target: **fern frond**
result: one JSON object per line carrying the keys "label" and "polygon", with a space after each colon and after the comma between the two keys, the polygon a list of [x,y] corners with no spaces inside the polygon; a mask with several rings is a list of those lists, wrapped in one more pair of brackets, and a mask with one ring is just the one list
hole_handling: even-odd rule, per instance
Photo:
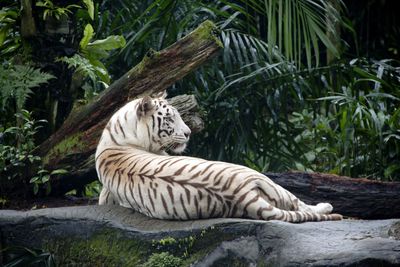
{"label": "fern frond", "polygon": [[61,57],[56,59],[56,62],[63,62],[67,64],[69,69],[74,69],[86,77],[88,77],[93,81],[91,82],[95,83],[97,79],[96,71],[97,73],[96,67],[91,64],[88,59],[87,59],[83,57],[78,54],[76,54],[72,57],[65,57],[67,56]]}
{"label": "fern frond", "polygon": [[49,80],[55,78],[55,76],[32,67],[27,65],[12,65],[4,66],[0,65],[0,89],[1,87],[0,94],[1,104],[0,108],[4,110],[11,99],[15,100],[16,105],[18,110],[20,110],[24,107],[26,99],[32,92],[32,88],[38,87],[43,84],[48,83]]}

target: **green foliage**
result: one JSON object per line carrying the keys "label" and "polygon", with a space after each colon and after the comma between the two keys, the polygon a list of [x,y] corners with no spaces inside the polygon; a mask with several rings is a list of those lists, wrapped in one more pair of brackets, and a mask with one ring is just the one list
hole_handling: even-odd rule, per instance
{"label": "green foliage", "polygon": [[172,255],[167,252],[163,252],[159,253],[155,253],[150,256],[147,262],[143,264],[143,267],[178,267],[182,266],[182,259],[179,258]]}
{"label": "green foliage", "polygon": [[[149,48],[161,49],[173,43],[206,19],[212,19],[221,29],[220,38],[225,47],[218,58],[175,84],[170,90],[172,94],[186,92],[188,87],[195,94],[204,110],[206,130],[191,139],[190,153],[201,157],[245,164],[260,171],[284,171],[292,169],[329,172],[347,175],[399,180],[398,162],[399,150],[397,118],[398,114],[398,70],[395,62],[384,61],[374,62],[361,59],[353,61],[346,59],[334,61],[324,66],[326,61],[319,58],[327,52],[339,59],[344,56],[343,43],[338,39],[337,26],[341,26],[355,36],[351,24],[344,14],[345,8],[341,0],[335,5],[330,2],[318,0],[286,1],[277,0],[225,1],[142,1],[138,3],[122,0],[115,2],[105,1],[100,7],[102,14],[98,19],[96,29],[103,34],[118,33],[126,37],[127,43],[120,53],[113,53],[111,69],[116,76],[120,76],[141,59]],[[339,96],[348,100],[338,101]]]}
{"label": "green foliage", "polygon": [[384,60],[368,64],[364,61],[351,63],[352,70],[356,73],[351,81],[341,88],[342,92],[333,92],[333,96],[323,97],[317,100],[329,101],[329,111],[327,117],[332,119],[331,125],[335,126],[333,134],[328,135],[330,148],[336,150],[334,154],[338,156],[335,161],[336,168],[331,167],[332,172],[353,176],[364,176],[391,180],[399,178],[400,162],[399,158],[400,148],[400,122],[399,117],[400,111],[399,107],[400,103],[400,69],[392,66],[390,61]]}
{"label": "green foliage", "polygon": [[51,267],[55,266],[54,256],[50,253],[44,251],[40,249],[33,249],[24,247],[15,246],[9,247],[4,249],[0,251],[4,258],[4,263],[3,267],[11,267],[40,266]]}
{"label": "green foliage", "polygon": [[39,69],[36,69],[30,66],[24,65],[15,65],[7,63],[0,65],[0,88],[3,88],[0,91],[0,109],[4,112],[8,108],[15,105],[15,109],[12,111],[20,111],[24,107],[26,99],[33,93],[32,89],[46,83],[51,79],[55,78],[53,75],[43,72]]}
{"label": "green foliage", "polygon": [[[340,10],[331,7],[330,1],[315,0],[311,1],[307,0],[292,1],[274,0],[264,1],[254,0],[246,1],[242,0],[237,3],[225,3],[228,7],[235,11],[234,16],[244,16],[243,23],[248,27],[247,32],[257,35],[261,35],[266,36],[266,41],[268,45],[268,53],[272,54],[275,48],[281,52],[289,62],[296,62],[296,66],[301,66],[304,54],[309,68],[315,64],[319,66],[320,49],[321,41],[334,55],[339,56],[338,50],[329,38],[327,32],[335,34],[334,22],[340,21]],[[261,32],[257,27],[261,20],[266,25],[265,32]],[[328,11],[331,19],[326,18]]]}
{"label": "green foliage", "polygon": [[[66,57],[66,56],[56,59],[56,62],[63,62],[67,64],[69,69],[73,69],[84,77],[88,77],[89,78],[91,82],[93,87],[89,86],[90,90],[94,91],[93,90],[93,88],[96,84],[98,79],[98,73],[103,73],[104,75],[104,70],[91,64],[87,58],[85,58],[78,54],[76,54],[71,57]],[[90,93],[92,92],[86,92],[86,94]]]}
{"label": "green foliage", "polygon": [[32,151],[35,147],[34,140],[34,136],[44,121],[34,121],[31,117],[31,113],[23,109],[20,113],[15,114],[22,122],[22,126],[16,126],[3,129],[0,128],[1,139],[0,146],[0,175],[2,179],[8,179],[8,180],[16,178],[23,174],[28,166],[40,163],[41,159],[33,154]]}
{"label": "green foliage", "polygon": [[[335,29],[331,23],[340,21],[340,11],[333,8],[324,1],[319,0],[285,1],[278,0],[262,1],[258,0],[244,1],[184,1],[166,0],[133,2],[121,0],[122,1],[105,1],[100,8],[103,12],[98,22],[98,29],[104,34],[117,32],[126,36],[127,44],[112,62],[119,61],[118,68],[125,67],[121,72],[125,72],[142,58],[149,48],[161,49],[171,44],[192,30],[203,21],[207,19],[214,21],[222,29],[221,38],[225,46],[224,55],[217,61],[222,63],[215,66],[225,75],[234,74],[228,70],[234,67],[232,59],[241,63],[239,67],[259,62],[263,54],[271,56],[276,53],[285,55],[286,63],[295,61],[299,64],[304,56],[308,64],[318,64],[321,44],[338,57],[338,50],[327,37],[324,26],[329,27],[329,32],[335,35]],[[326,14],[329,10],[332,20],[326,21]],[[207,71],[213,68],[207,67]]]}
{"label": "green foliage", "polygon": [[21,44],[21,38],[13,32],[13,30],[17,24],[19,16],[19,10],[15,7],[3,7],[0,11],[0,56],[5,57],[9,55],[18,50]]}
{"label": "green foliage", "polygon": [[29,182],[33,185],[33,190],[34,194],[38,193],[40,187],[46,187],[46,194],[50,193],[51,189],[49,181],[51,176],[64,174],[68,171],[61,169],[54,170],[50,172],[43,168],[41,158],[33,154],[33,151],[35,147],[34,136],[46,121],[42,120],[36,121],[32,119],[32,113],[22,109],[21,112],[16,114],[22,126],[15,126],[4,129],[0,128],[0,176],[2,181],[4,179],[9,180],[18,179],[27,173],[27,169],[36,168],[38,170],[35,176],[31,178]]}
{"label": "green foliage", "polygon": [[[357,37],[349,19],[345,18],[345,7],[341,1],[306,0],[290,1],[277,0],[197,1],[158,0],[154,1],[107,0],[96,2],[89,0],[63,2],[63,7],[55,5],[56,1],[43,0],[36,3],[42,12],[36,19],[39,34],[31,40],[21,38],[19,4],[12,3],[0,10],[0,56],[13,62],[26,63],[22,65],[5,63],[0,67],[0,102],[2,112],[14,113],[24,108],[56,115],[48,119],[52,132],[68,113],[58,107],[68,105],[83,95],[88,100],[109,85],[114,77],[119,77],[139,62],[150,48],[158,50],[165,48],[191,31],[207,18],[213,21],[221,28],[220,39],[225,46],[217,58],[175,84],[169,91],[171,95],[182,93],[195,93],[203,110],[207,128],[199,135],[192,136],[190,154],[210,159],[215,159],[245,164],[260,171],[284,171],[292,169],[325,172],[390,180],[400,180],[399,70],[398,62],[365,60],[361,58],[349,60],[345,44],[335,37],[346,37],[347,31],[353,36]],[[1,143],[3,166],[16,168],[17,177],[26,163],[41,164],[30,152],[34,145],[31,136],[31,149],[19,150],[25,143]],[[57,20],[68,18],[70,34],[46,36],[40,27],[46,27],[50,17]],[[39,172],[30,180],[35,188],[45,188],[54,173],[39,168]],[[43,87],[53,77],[27,65],[39,66],[43,69],[51,69],[63,86]],[[93,183],[85,188],[87,195],[98,195],[99,183]],[[10,116],[3,116],[0,120],[3,131],[13,123]],[[32,91],[36,92],[34,101],[41,102],[26,106],[26,99],[32,95]],[[45,62],[27,63],[42,57],[48,51],[52,52]],[[49,50],[38,49],[38,45],[46,46],[48,39],[54,39]],[[24,128],[24,119],[18,118],[16,128]],[[324,60],[326,53],[335,56],[337,61]],[[4,140],[15,138],[10,131],[2,136]],[[58,108],[67,114],[56,116]],[[338,25],[342,26],[341,33],[336,32]],[[32,89],[41,86],[40,90]]]}
{"label": "green foliage", "polygon": [[[79,44],[79,52],[74,54],[72,57],[61,57],[56,59],[57,62],[63,62],[68,64],[68,68],[75,70],[75,74],[82,75],[82,77],[88,77],[90,82],[86,82],[82,87],[85,92],[85,98],[86,100],[90,99],[103,89],[108,87],[111,80],[111,78],[106,67],[101,61],[110,56],[108,51],[124,47],[126,42],[123,36],[119,35],[110,35],[103,39],[91,41],[95,35],[93,27],[91,23],[87,23],[83,31],[83,36]],[[94,3],[90,0],[83,0],[84,3],[87,9],[87,13],[92,21],[94,18]]]}
{"label": "green foliage", "polygon": [[82,0],[86,7],[88,12],[89,17],[93,20],[94,18],[94,4],[92,0]]}
{"label": "green foliage", "polygon": [[56,5],[50,0],[43,0],[45,1],[40,1],[36,2],[36,6],[39,7],[44,8],[43,13],[43,20],[45,20],[49,17],[53,17],[59,20],[63,17],[67,17],[73,13],[71,9],[74,8],[81,8],[79,5],[73,4],[62,7]]}
{"label": "green foliage", "polygon": [[46,191],[46,195],[50,194],[51,190],[50,180],[51,176],[67,174],[68,172],[67,170],[61,169],[57,169],[50,172],[49,171],[42,168],[40,168],[40,169],[35,176],[31,178],[29,182],[34,185],[33,186],[33,191],[35,195],[39,192],[39,188],[44,185]]}
{"label": "green foliage", "polygon": [[110,56],[107,51],[119,48],[125,46],[125,39],[121,36],[109,36],[105,39],[90,42],[93,35],[93,27],[88,23],[84,31],[84,35],[80,43],[81,53],[73,55],[72,57],[62,57],[55,60],[58,62],[63,62],[68,64],[68,68],[75,69],[75,72],[90,79],[90,84],[86,83],[83,87],[85,90],[85,99],[89,99],[95,95],[101,90],[108,87],[111,78],[104,64],[100,60]]}
{"label": "green foliage", "polygon": [[85,197],[93,198],[94,197],[98,197],[100,194],[102,186],[100,182],[97,180],[91,183],[86,185],[83,193]]}
{"label": "green foliage", "polygon": [[[398,122],[399,81],[399,69],[392,66],[390,61],[370,62],[362,59],[345,64],[339,64],[304,72],[293,71],[291,75],[270,73],[268,78],[264,78],[261,73],[256,73],[249,79],[227,81],[225,86],[221,86],[219,98],[222,102],[218,107],[210,106],[209,110],[220,124],[216,126],[218,138],[228,140],[219,151],[224,152],[236,162],[245,157],[245,163],[261,171],[295,169],[312,171],[329,172],[356,177],[362,176],[385,179],[399,179],[398,171],[399,139]],[[243,94],[240,88],[252,86],[251,94]],[[258,100],[250,97],[256,94],[259,96]],[[221,114],[215,111],[225,109]],[[259,117],[269,118],[260,121]],[[284,87],[276,86],[284,83]],[[323,97],[330,94],[334,96]],[[236,99],[239,94],[241,99]]]}
{"label": "green foliage", "polygon": [[87,33],[90,36],[86,36],[86,32],[82,40],[86,40],[81,43],[81,52],[95,68],[97,76],[105,83],[110,84],[110,77],[106,68],[100,60],[108,57],[109,55],[108,51],[120,48],[125,46],[125,40],[123,36],[115,35],[108,36],[107,38],[90,42],[91,37],[90,29]]}

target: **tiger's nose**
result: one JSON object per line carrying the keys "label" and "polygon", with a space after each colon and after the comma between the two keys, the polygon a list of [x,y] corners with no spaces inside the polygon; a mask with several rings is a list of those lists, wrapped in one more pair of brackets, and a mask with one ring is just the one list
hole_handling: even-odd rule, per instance
{"label": "tiger's nose", "polygon": [[189,130],[184,132],[184,136],[187,138],[189,138],[189,137],[191,133],[190,128]]}

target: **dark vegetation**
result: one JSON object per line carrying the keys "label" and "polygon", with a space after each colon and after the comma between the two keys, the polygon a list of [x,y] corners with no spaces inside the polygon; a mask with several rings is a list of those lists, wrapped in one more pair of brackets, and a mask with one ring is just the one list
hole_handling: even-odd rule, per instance
{"label": "dark vegetation", "polygon": [[[400,75],[399,62],[400,24],[395,1],[370,0],[366,1],[311,0],[285,1],[274,0],[196,1],[158,0],[154,1],[30,0],[6,0],[1,2],[0,23],[0,185],[9,191],[0,190],[0,203],[5,207],[12,207],[12,188],[23,188],[24,197],[48,195],[51,191],[50,180],[71,173],[72,167],[55,168],[46,164],[34,149],[49,138],[63,123],[73,109],[93,101],[97,95],[141,61],[149,49],[161,50],[169,46],[190,32],[208,18],[220,28],[219,38],[225,46],[217,57],[169,87],[170,96],[186,93],[195,94],[201,108],[206,125],[202,132],[193,136],[188,154],[208,158],[234,162],[247,165],[260,171],[280,172],[290,170],[313,171],[386,181],[400,181]],[[83,187],[69,191],[69,195],[97,196],[100,186],[96,181]]]}

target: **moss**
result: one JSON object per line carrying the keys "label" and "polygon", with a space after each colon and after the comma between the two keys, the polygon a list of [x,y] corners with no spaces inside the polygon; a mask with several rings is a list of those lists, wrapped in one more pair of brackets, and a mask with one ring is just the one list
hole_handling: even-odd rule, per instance
{"label": "moss", "polygon": [[43,159],[43,164],[48,164],[49,160],[54,158],[58,158],[61,155],[69,154],[73,151],[83,151],[86,146],[85,145],[81,140],[82,136],[83,135],[79,133],[74,135],[73,135],[65,139],[53,147],[47,154]]}
{"label": "moss", "polygon": [[182,259],[178,257],[174,256],[167,252],[163,252],[161,253],[153,253],[145,264],[143,264],[143,267],[178,267],[182,266]]}
{"label": "moss", "polygon": [[[188,266],[202,259],[224,241],[229,241],[237,238],[237,233],[227,233],[217,228],[211,227],[191,234],[182,238],[176,238],[169,236],[162,239],[149,240],[132,237],[127,235],[124,231],[115,229],[105,229],[97,230],[92,234],[62,238],[55,238],[50,240],[46,240],[42,249],[49,252],[54,255],[57,266],[134,266],[151,266],[153,262],[166,263],[158,266]],[[240,266],[241,259],[234,259],[236,266]]]}
{"label": "moss", "polygon": [[[201,23],[199,27],[182,39],[189,38],[194,40],[192,43],[197,46],[199,41],[206,40],[211,40],[216,43],[219,47],[223,47],[223,45],[219,38],[219,30],[213,22],[207,20]],[[157,58],[160,56],[161,52],[156,51],[151,48],[146,54],[140,63],[139,63],[129,71],[125,77],[129,79],[132,76],[138,75],[141,73],[143,73],[146,67],[151,66],[151,62],[157,62]]]}
{"label": "moss", "polygon": [[147,241],[125,237],[123,232],[115,230],[102,230],[92,235],[88,238],[82,237],[72,237],[64,239],[55,239],[46,242],[45,249],[55,255],[57,266],[77,266],[137,266],[147,260],[145,259],[149,256],[151,245]]}
{"label": "moss", "polygon": [[220,41],[219,36],[220,31],[214,23],[209,20],[206,20],[194,31],[188,36],[190,36],[195,39],[200,40],[211,40],[215,42],[218,46],[222,48],[223,46],[222,42]]}
{"label": "moss", "polygon": [[204,258],[208,254],[218,247],[223,241],[230,241],[237,238],[237,234],[227,233],[217,228],[212,227],[202,231],[199,235],[191,248],[189,252],[189,256],[184,260],[184,266],[188,266],[195,262],[200,260]]}
{"label": "moss", "polygon": [[128,78],[133,75],[137,75],[141,73],[143,73],[144,69],[149,65],[151,61],[158,58],[160,54],[161,53],[153,49],[149,49],[149,50],[144,57],[141,62],[140,62],[128,72],[127,76]]}
{"label": "moss", "polygon": [[193,234],[179,239],[176,239],[172,237],[168,237],[158,240],[153,240],[152,245],[154,250],[161,252],[167,252],[172,254],[175,256],[182,258],[182,266],[189,266],[195,262],[200,260],[217,247],[221,242],[235,239],[237,236],[233,234],[224,232],[219,229],[214,227],[210,227],[199,232],[193,232]]}

